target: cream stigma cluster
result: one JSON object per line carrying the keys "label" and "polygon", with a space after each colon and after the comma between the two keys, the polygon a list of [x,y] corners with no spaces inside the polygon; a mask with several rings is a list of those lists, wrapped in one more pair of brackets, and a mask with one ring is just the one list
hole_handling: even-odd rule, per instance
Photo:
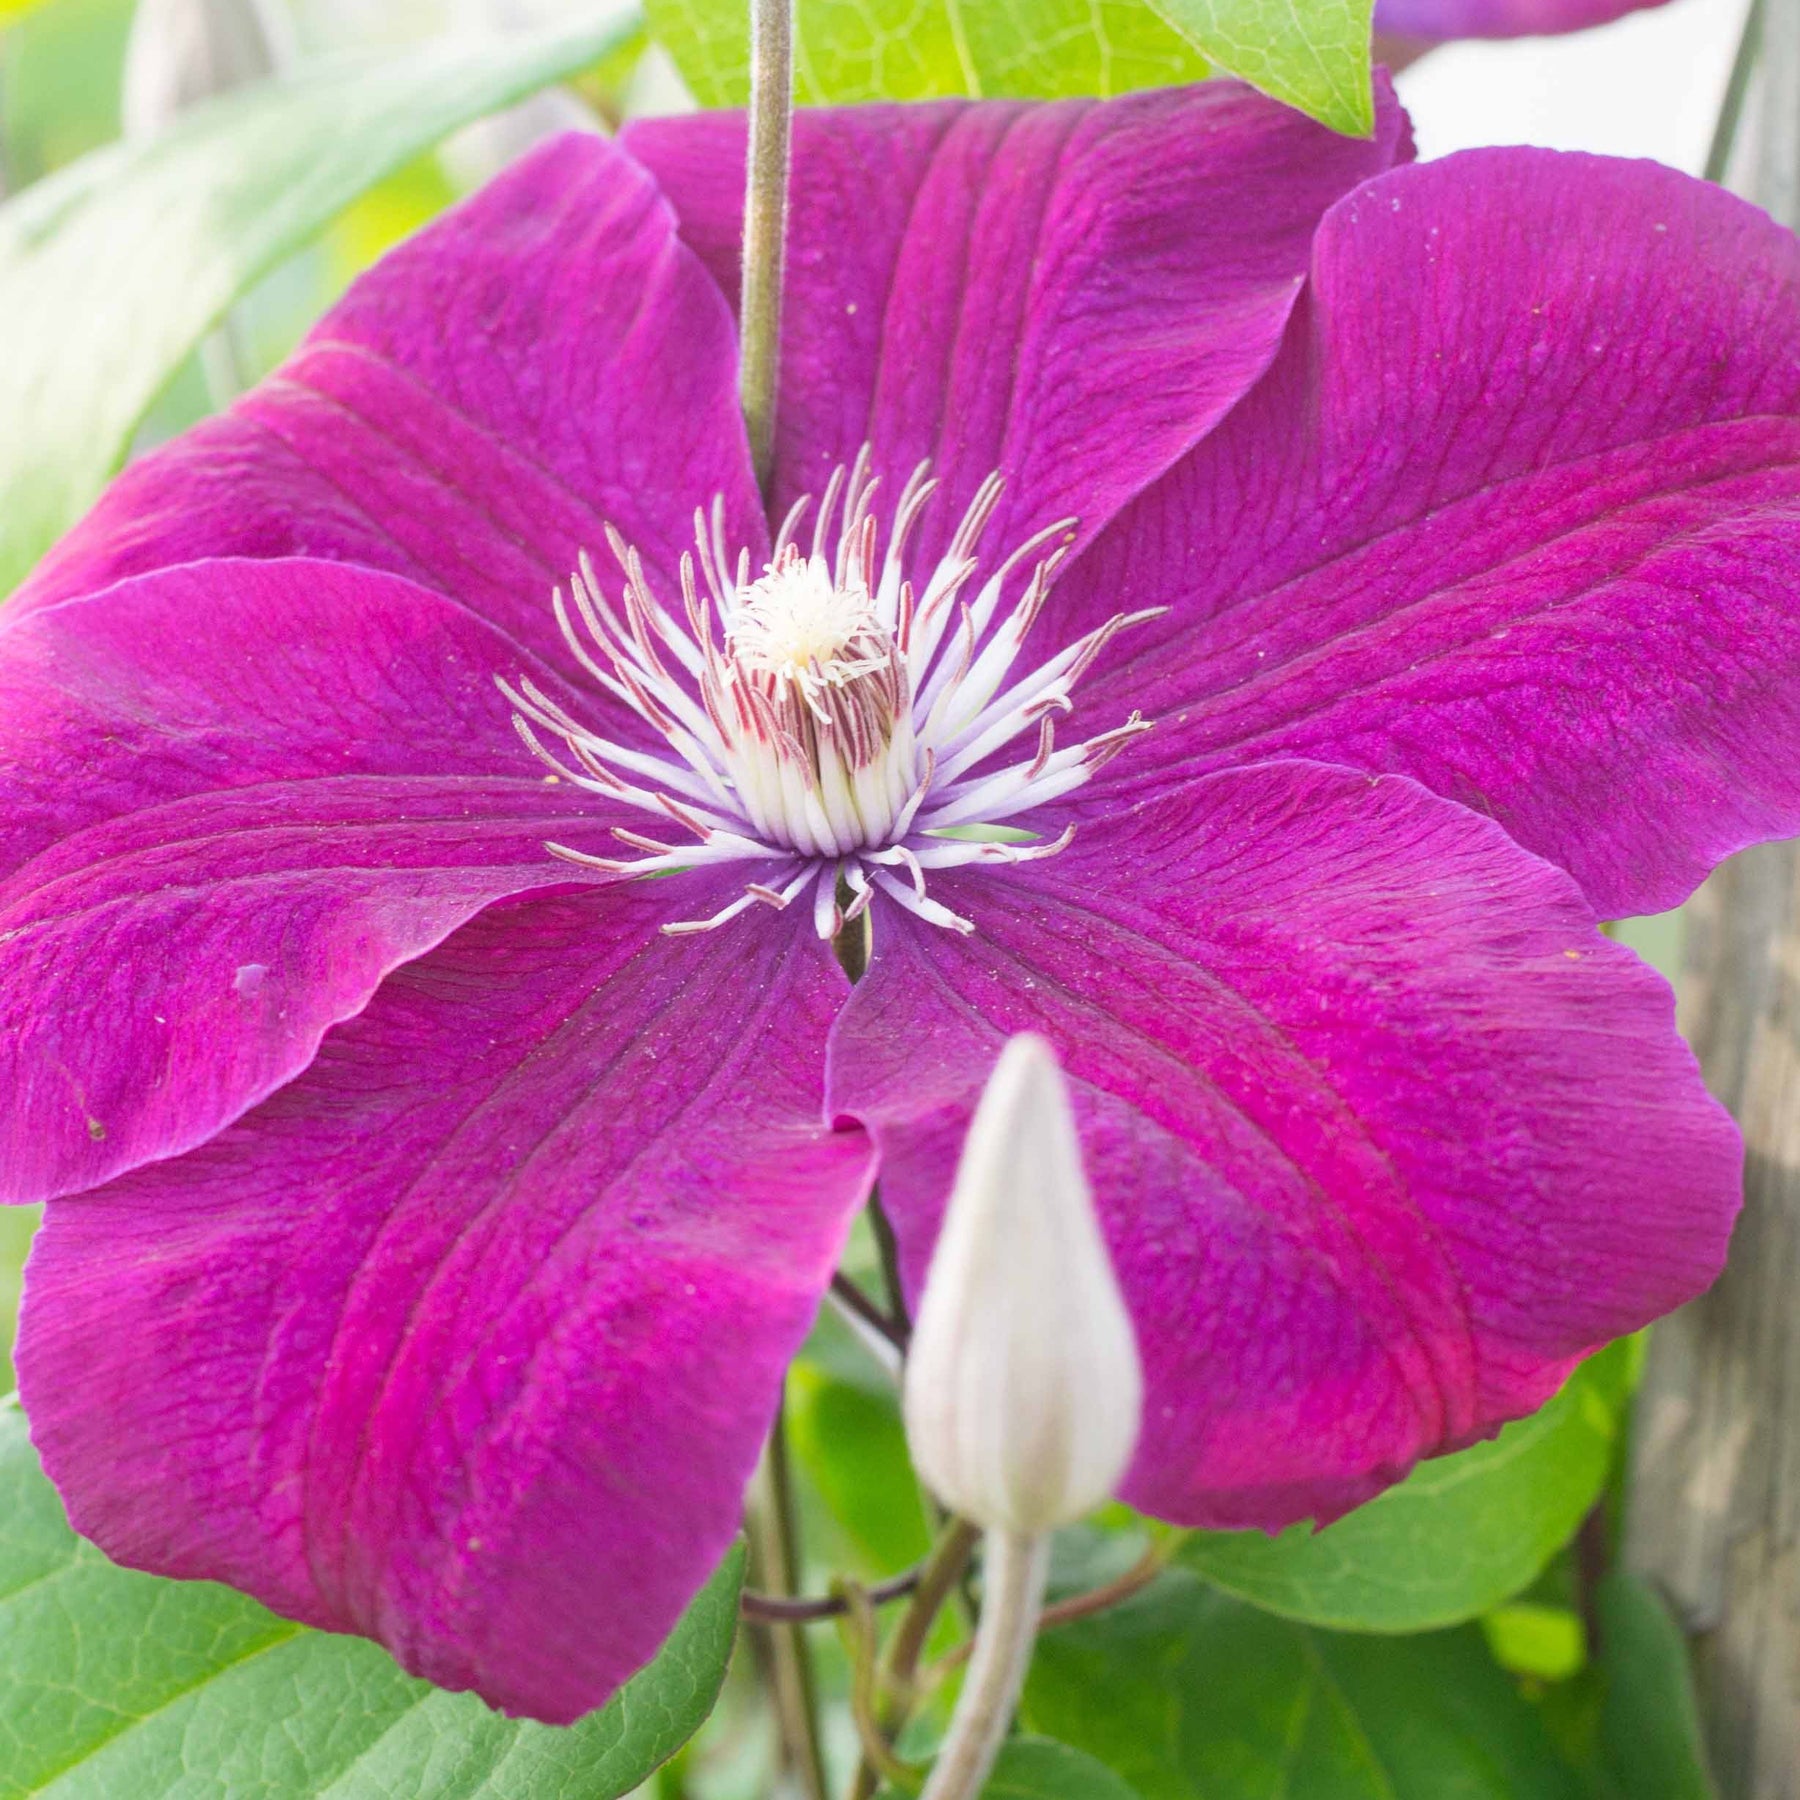
{"label": "cream stigma cluster", "polygon": [[667,753],[654,753],[592,731],[528,678],[502,684],[523,742],[560,778],[673,823],[689,842],[614,828],[634,857],[600,857],[552,843],[550,853],[612,876],[646,875],[737,861],[761,864],[740,897],[709,918],[668,923],[669,933],[711,930],[758,902],[782,909],[810,893],[817,931],[828,938],[863,913],[877,892],[936,925],[967,932],[973,924],[928,896],[929,871],[966,864],[1010,864],[1057,854],[1071,839],[993,830],[1077,788],[1148,723],[1139,716],[1074,746],[1056,746],[1056,718],[1071,710],[1074,684],[1114,634],[1154,613],[1120,613],[1028,672],[1015,675],[1028,635],[1073,540],[1075,520],[1060,520],[1030,535],[977,584],[980,543],[1003,491],[998,474],[982,482],[942,557],[920,588],[904,572],[908,542],[937,485],[922,464],[902,489],[885,543],[873,506],[877,485],[866,453],[831,477],[804,548],[800,536],[811,498],[792,507],[761,574],[725,545],[722,503],[695,514],[696,549],[682,557],[680,614],[651,591],[639,554],[609,527],[606,538],[624,579],[617,600],[607,597],[588,556],[553,604],[563,636],[589,676],[662,736]]}

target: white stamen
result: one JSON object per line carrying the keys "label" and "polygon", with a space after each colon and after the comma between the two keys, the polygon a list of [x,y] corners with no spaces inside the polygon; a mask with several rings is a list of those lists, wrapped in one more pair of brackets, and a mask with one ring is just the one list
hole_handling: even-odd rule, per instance
{"label": "white stamen", "polygon": [[[664,925],[674,935],[715,929],[757,903],[783,909],[811,886],[814,929],[829,938],[864,913],[877,891],[928,922],[964,933],[974,924],[928,897],[927,871],[973,865],[1005,866],[1058,854],[1074,833],[1029,843],[931,835],[947,828],[996,824],[1066,795],[1148,724],[1138,716],[1086,742],[1055,749],[1054,717],[1071,711],[1073,685],[1113,635],[1154,613],[1119,614],[1014,680],[1014,668],[1074,536],[1075,520],[1057,520],[1015,546],[972,594],[982,539],[1004,492],[997,473],[982,482],[939,561],[919,584],[906,574],[907,547],[938,485],[921,463],[901,489],[885,550],[872,505],[878,485],[867,450],[831,476],[803,543],[804,498],[783,519],[769,563],[753,578],[747,553],[727,548],[723,499],[695,512],[695,550],[682,558],[680,604],[673,609],[652,591],[639,554],[609,527],[604,536],[623,581],[609,599],[586,553],[552,607],[572,654],[597,685],[663,738],[667,756],[628,745],[587,728],[527,677],[501,685],[524,746],[561,780],[681,827],[693,844],[615,827],[612,835],[640,855],[614,858],[551,843],[550,854],[611,879],[739,862],[758,865],[740,897],[710,917]],[[993,759],[1029,733],[1032,751],[1007,767]],[[1010,604],[1004,591],[1015,576],[1024,584]]]}

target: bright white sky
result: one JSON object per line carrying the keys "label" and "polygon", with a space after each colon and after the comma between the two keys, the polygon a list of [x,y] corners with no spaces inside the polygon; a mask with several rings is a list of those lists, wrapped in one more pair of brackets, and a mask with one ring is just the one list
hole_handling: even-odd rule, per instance
{"label": "bright white sky", "polygon": [[1748,0],[1673,0],[1588,32],[1553,38],[1450,45],[1433,52],[1398,78],[1399,93],[1413,115],[1421,156],[1431,158],[1474,145],[1519,143],[1654,158],[1697,174],[1702,167]]}

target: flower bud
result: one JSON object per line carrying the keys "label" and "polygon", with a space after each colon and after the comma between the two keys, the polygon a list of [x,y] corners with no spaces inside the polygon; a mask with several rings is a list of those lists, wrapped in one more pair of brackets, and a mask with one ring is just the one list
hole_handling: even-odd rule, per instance
{"label": "flower bud", "polygon": [[121,102],[122,125],[127,138],[149,138],[167,127],[180,112],[200,101],[272,75],[292,60],[292,24],[277,0],[138,0],[127,45]]}
{"label": "flower bud", "polygon": [[1052,1048],[1040,1037],[1025,1034],[1009,1040],[976,1109],[924,1290],[907,1359],[903,1408],[913,1458],[927,1484],[947,1505],[983,1526],[1031,1535],[1078,1518],[1109,1497],[1131,1458],[1142,1418],[1142,1376],[1135,1335],[1094,1210],[1065,1081]]}

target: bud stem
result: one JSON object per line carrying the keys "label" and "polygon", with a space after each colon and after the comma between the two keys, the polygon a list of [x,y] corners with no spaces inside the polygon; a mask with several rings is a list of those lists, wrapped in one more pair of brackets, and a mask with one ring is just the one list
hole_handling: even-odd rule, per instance
{"label": "bud stem", "polygon": [[741,303],[740,396],[755,474],[766,494],[771,476],[779,369],[791,137],[794,0],[750,0],[751,56]]}
{"label": "bud stem", "polygon": [[1031,1657],[1047,1581],[1051,1536],[1047,1532],[1028,1536],[997,1529],[986,1534],[983,1603],[968,1674],[945,1741],[921,1800],[974,1800],[981,1791],[1008,1730]]}

